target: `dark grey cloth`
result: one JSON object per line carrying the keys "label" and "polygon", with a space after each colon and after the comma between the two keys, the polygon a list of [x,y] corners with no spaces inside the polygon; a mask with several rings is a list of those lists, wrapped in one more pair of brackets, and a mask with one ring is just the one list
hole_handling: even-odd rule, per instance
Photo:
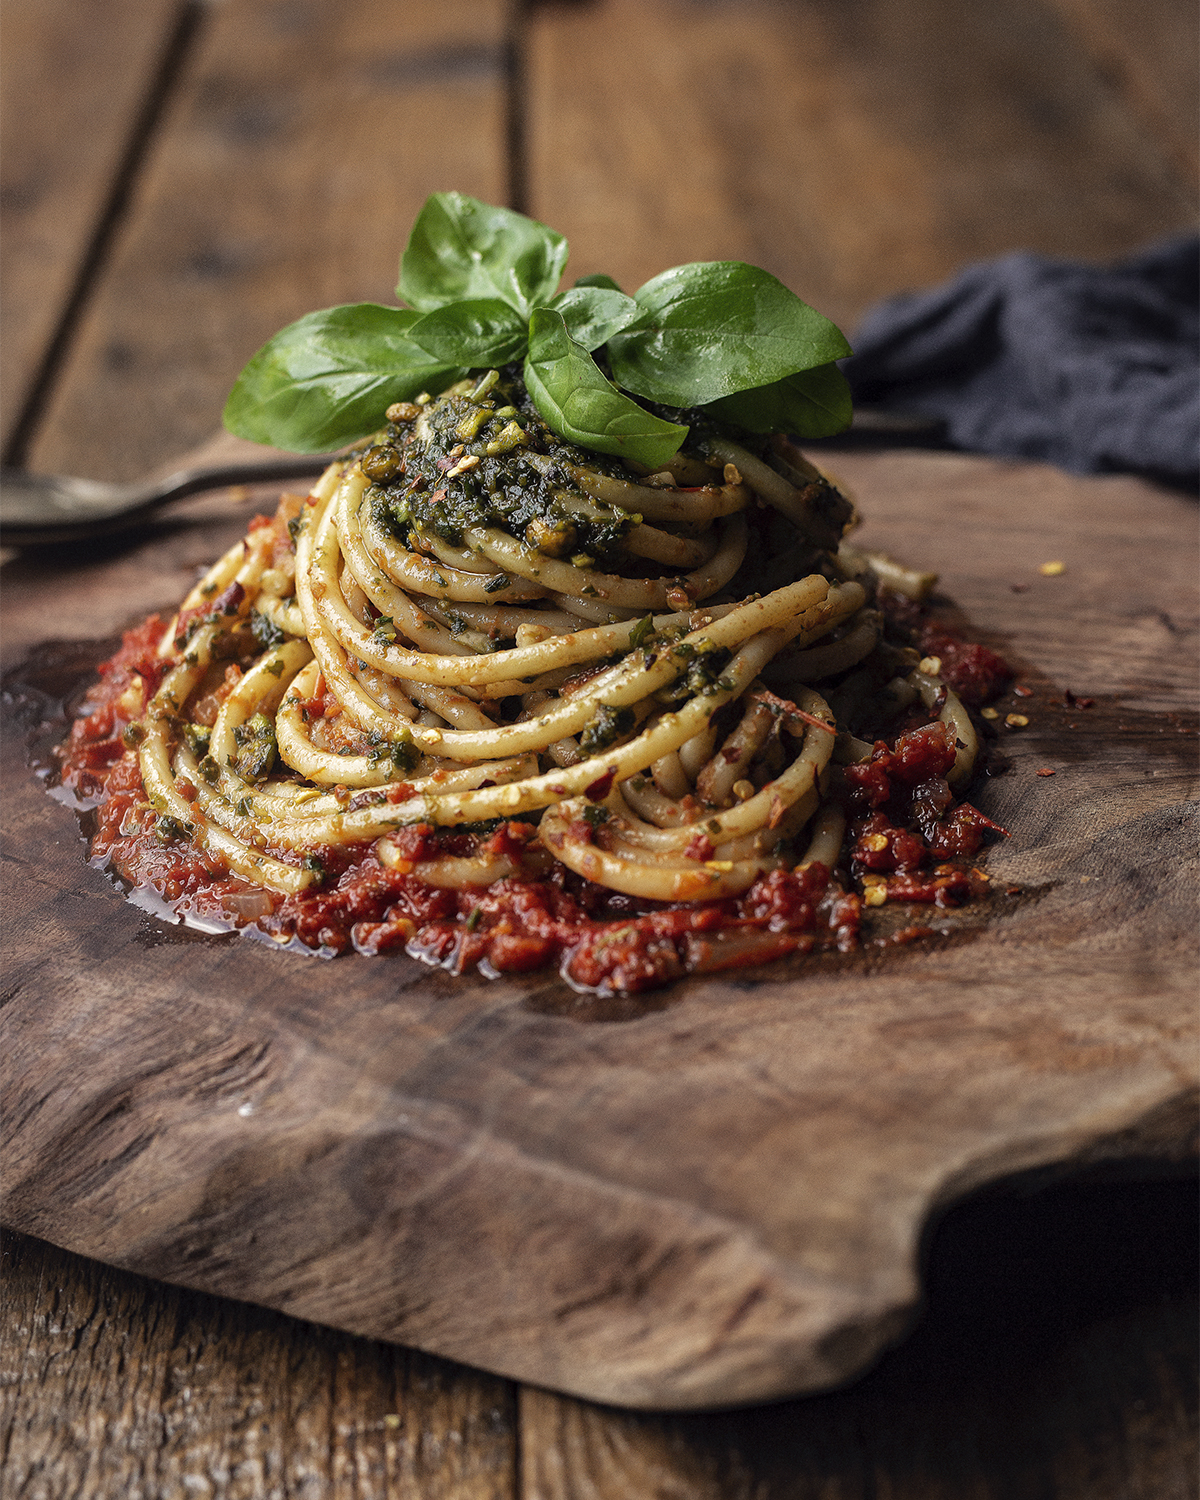
{"label": "dark grey cloth", "polygon": [[842,365],[858,401],[944,418],[949,443],[962,449],[1044,460],[1078,472],[1132,471],[1195,488],[1200,466],[1200,241],[1190,236],[1153,247],[1111,268],[1077,265],[1023,252],[969,268],[942,288],[888,300],[869,313],[854,341],[856,353]]}

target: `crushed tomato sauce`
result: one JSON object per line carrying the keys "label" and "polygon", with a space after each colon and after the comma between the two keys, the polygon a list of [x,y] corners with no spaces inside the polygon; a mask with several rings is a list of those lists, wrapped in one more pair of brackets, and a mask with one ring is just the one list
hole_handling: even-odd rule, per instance
{"label": "crushed tomato sauce", "polygon": [[[877,742],[869,762],[841,768],[834,781],[848,818],[846,881],[820,863],[764,874],[740,897],[700,903],[664,903],[632,898],[585,880],[546,854],[529,823],[511,820],[486,833],[464,833],[416,823],[391,836],[401,857],[386,867],[376,856],[374,842],[315,850],[324,877],[319,886],[285,898],[233,875],[222,858],[192,844],[189,830],[159,816],[146,799],[132,730],[171,663],[156,654],[166,624],[154,616],[125,634],[121,647],[106,663],[60,750],[63,785],[96,814],[90,856],[135,887],[154,889],[181,918],[258,929],[278,941],[328,953],[403,951],[458,973],[475,966],[488,975],[532,972],[556,963],[570,984],[589,990],[632,992],[660,987],[686,974],[749,966],[793,953],[854,949],[859,940],[863,908],[891,900],[951,907],[985,892],[987,878],[970,864],[987,836],[1007,833],[969,803],[956,801],[944,777],[955,759],[954,735],[936,719]],[[412,867],[438,855],[508,857],[518,871],[484,888],[446,889],[421,880]],[[1013,674],[995,653],[961,644],[957,656],[943,645],[938,654],[958,672],[956,691],[973,703],[978,692],[992,694]],[[236,681],[241,669],[231,662],[208,694],[215,705]],[[913,941],[932,929],[915,924],[893,934],[889,943]],[[691,858],[711,857],[711,844],[699,833]],[[278,857],[296,863],[296,852],[270,849]],[[864,894],[844,885],[857,880]]]}
{"label": "crushed tomato sauce", "polygon": [[880,587],[876,600],[893,632],[908,639],[925,656],[937,658],[941,664],[940,677],[968,707],[978,709],[1001,693],[1014,674],[1007,662],[987,646],[962,641],[941,621],[927,617],[921,605],[892,590]]}

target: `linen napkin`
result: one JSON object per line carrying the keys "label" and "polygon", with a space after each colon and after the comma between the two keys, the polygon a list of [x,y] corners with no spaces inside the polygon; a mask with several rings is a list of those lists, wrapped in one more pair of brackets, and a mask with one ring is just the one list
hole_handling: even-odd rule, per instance
{"label": "linen napkin", "polygon": [[940,289],[892,298],[869,312],[854,341],[856,353],[842,365],[858,401],[943,418],[949,444],[962,449],[1043,460],[1077,472],[1133,472],[1194,488],[1200,480],[1200,240],[1190,235],[1157,245],[1111,267],[1075,264],[1025,252],[970,267]]}

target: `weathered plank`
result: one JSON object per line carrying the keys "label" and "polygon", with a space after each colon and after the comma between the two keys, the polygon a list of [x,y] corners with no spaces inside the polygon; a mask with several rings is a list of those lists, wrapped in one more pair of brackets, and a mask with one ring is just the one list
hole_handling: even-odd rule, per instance
{"label": "weathered plank", "polygon": [[949,1215],[932,1241],[927,1272],[929,1303],[915,1333],[867,1376],[842,1391],[768,1407],[704,1415],[654,1416],[600,1407],[529,1387],[521,1391],[522,1500],[610,1500],[653,1495],[715,1500],[1017,1500],[1052,1494],[1060,1500],[1192,1500],[1197,1460],[1197,1348],[1195,1287],[1195,1184],[1159,1182],[1125,1186],[1070,1184],[1028,1196],[1003,1194],[969,1203]]}
{"label": "weathered plank", "polygon": [[357,1339],[250,1307],[157,1285],[64,1253],[37,1240],[7,1235],[0,1298],[0,1403],[6,1494],[37,1500],[66,1495],[119,1496],[124,1500],[195,1500],[195,1496],[408,1500],[512,1500],[516,1471],[516,1409],[514,1388],[505,1381],[408,1350]]}
{"label": "weathered plank", "polygon": [[572,276],[606,269],[629,289],[670,264],[732,257],[763,265],[840,323],[851,325],[875,298],[938,281],[969,260],[1021,248],[1097,260],[1194,224],[1194,195],[1161,148],[1098,73],[1058,14],[1038,1],[922,0],[902,7],[884,0],[691,5],[682,0],[605,0],[588,6],[551,6],[534,12],[530,58],[530,193],[533,213],[566,232],[573,245]]}
{"label": "weathered plank", "polygon": [[699,1500],[863,1500],[882,1491],[900,1500],[1008,1500],[1053,1489],[1066,1500],[1191,1500],[1196,1456],[1195,1186],[1181,1181],[1128,1184],[1071,1184],[974,1201],[950,1213],[932,1241],[926,1275],[930,1302],[917,1330],[872,1373],[844,1391],[764,1408],[692,1417],[638,1415],[525,1388],[518,1415],[510,1386],[459,1366],[340,1335],[243,1305],[177,1292],[16,1235],[7,1235],[0,1292],[0,1435],[10,1492],[36,1500],[64,1494],[270,1497],[488,1497],[529,1500],[617,1500],[657,1493]]}
{"label": "weathered plank", "polygon": [[495,202],[505,194],[503,0],[449,0],[434,7],[390,5],[373,0],[326,6],[239,0],[215,9],[133,196],[131,209],[31,453],[32,467],[104,477],[133,477],[204,439],[217,427],[228,388],[252,351],[286,323],[314,308],[359,300],[393,302],[398,258],[414,218],[428,192],[453,187]]}
{"label": "weathered plank", "polygon": [[69,300],[155,78],[160,58],[180,14],[180,0],[94,0],[82,25],[79,7],[70,0],[5,0],[0,12],[0,129],[4,143],[0,199],[0,247],[4,269],[0,282],[0,321],[4,330],[4,360],[0,370],[0,433],[6,448]]}
{"label": "weathered plank", "polygon": [[[1129,476],[1076,477],[1050,466],[946,452],[848,453],[833,448],[813,452],[817,461],[862,497],[863,527],[856,540],[940,572],[951,595],[970,600],[970,624],[1019,660],[1034,662],[1047,679],[1080,695],[1107,693],[1128,708],[1161,713],[1198,706],[1194,663],[1200,650],[1200,625],[1193,545],[1180,530],[1195,523],[1194,500]],[[1062,571],[1050,577],[1039,572],[1043,563],[1062,563]],[[1135,550],[1145,566],[1133,565]]]}

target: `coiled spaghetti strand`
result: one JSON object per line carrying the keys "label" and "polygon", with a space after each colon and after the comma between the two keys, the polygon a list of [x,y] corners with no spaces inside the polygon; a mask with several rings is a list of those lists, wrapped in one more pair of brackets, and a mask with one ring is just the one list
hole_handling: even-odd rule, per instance
{"label": "coiled spaghetti strand", "polygon": [[597,846],[578,833],[586,803],[574,800],[544,813],[542,821],[542,837],[557,858],[586,878],[632,896],[663,901],[715,900],[743,893],[764,871],[779,867],[780,861],[772,856],[735,860],[714,860],[703,862],[657,853],[652,864],[632,856],[629,848]]}
{"label": "coiled spaghetti strand", "polygon": [[[425,821],[448,826],[491,818],[508,817],[546,807],[564,797],[579,795],[606,781],[610,785],[639,771],[694,736],[724,704],[738,697],[776,651],[803,628],[803,619],[793,619],[783,626],[767,629],[747,640],[724,669],[718,682],[677,711],[666,713],[630,741],[572,767],[557,769],[514,785],[488,789],[458,797],[422,799],[406,806],[398,822]],[[750,803],[718,815],[722,821],[737,820]],[[748,826],[763,806],[757,804],[745,821]],[[831,751],[834,736],[823,730]],[[754,604],[767,605],[767,599]],[[769,810],[760,821],[767,821]]]}
{"label": "coiled spaghetti strand", "polygon": [[699,825],[714,845],[753,833],[762,828],[777,827],[786,811],[815,787],[831,756],[834,742],[833,721],[827,705],[816,693],[805,693],[804,711],[830,728],[807,724],[799,753],[788,767],[753,796],[731,808],[711,812],[697,825],[659,828],[640,820],[624,831],[625,837],[647,848],[666,852],[682,850],[690,841]]}
{"label": "coiled spaghetti strand", "polygon": [[[861,601],[861,592],[845,593],[846,586],[833,590],[820,578],[804,581],[724,616],[649,659],[630,656],[590,681],[579,694],[559,699],[533,720],[479,733],[415,729],[414,740],[425,749],[458,759],[540,750],[586,727],[600,704],[614,710],[630,707],[674,681],[687,666],[697,645],[719,648],[745,640],[751,629],[786,619],[806,599],[822,593],[826,596],[794,616],[786,627],[790,635],[830,628],[839,611],[854,609]],[[707,723],[699,732],[709,734]]]}
{"label": "coiled spaghetti strand", "polygon": [[524,580],[509,580],[501,587],[496,587],[498,571],[488,562],[486,572],[457,569],[421,556],[402,546],[379,522],[368,508],[360,523],[364,543],[369,553],[386,575],[406,590],[433,597],[479,603],[519,603],[543,598],[547,591]]}
{"label": "coiled spaghetti strand", "polygon": [[926,708],[931,711],[938,709],[939,720],[954,731],[956,739],[956,759],[946,777],[951,787],[964,785],[970,779],[978,752],[978,737],[965,707],[955,693],[937,677],[917,669],[909,674],[908,681],[916,687]]}
{"label": "coiled spaghetti strand", "polygon": [[[314,872],[294,868],[263,854],[219,825],[213,824],[177,788],[172,764],[169,728],[210,664],[212,644],[223,627],[214,623],[200,629],[189,644],[188,656],[168,673],[147,708],[144,737],[139,748],[139,767],[149,802],[163,816],[170,818],[180,830],[191,835],[199,846],[224,859],[231,870],[252,882],[291,894],[307,888],[315,880]],[[247,832],[257,833],[249,824]]]}
{"label": "coiled spaghetti strand", "polygon": [[[450,685],[506,684],[557,668],[576,665],[629,649],[631,637],[639,621],[596,627],[482,657],[441,655],[384,644],[362,626],[346,607],[337,585],[338,541],[334,516],[326,503],[311,510],[311,518],[299,535],[297,563],[297,597],[304,615],[308,639],[321,660],[325,643],[334,638],[346,653],[396,677]],[[687,620],[687,612],[653,620],[655,629],[668,628],[679,619]],[[824,579],[806,580],[816,592],[829,588]],[[345,483],[365,484],[365,476],[351,474]]]}
{"label": "coiled spaghetti strand", "polygon": [[702,768],[696,779],[696,792],[702,800],[715,806],[723,805],[732,795],[734,784],[743,778],[743,771],[765,742],[776,722],[771,710],[761,698],[755,699],[753,686],[747,696],[748,705],[739,723],[724,741],[717,755]]}
{"label": "coiled spaghetti strand", "polygon": [[608,605],[644,611],[664,609],[673,602],[671,595],[681,589],[692,600],[706,599],[731,580],[745,557],[747,534],[744,519],[739,515],[724,521],[718,546],[705,565],[678,579],[628,579],[618,575],[601,573],[533,553],[496,528],[469,527],[466,534],[474,547],[506,571],[533,580],[559,595],[575,595],[598,599]]}

